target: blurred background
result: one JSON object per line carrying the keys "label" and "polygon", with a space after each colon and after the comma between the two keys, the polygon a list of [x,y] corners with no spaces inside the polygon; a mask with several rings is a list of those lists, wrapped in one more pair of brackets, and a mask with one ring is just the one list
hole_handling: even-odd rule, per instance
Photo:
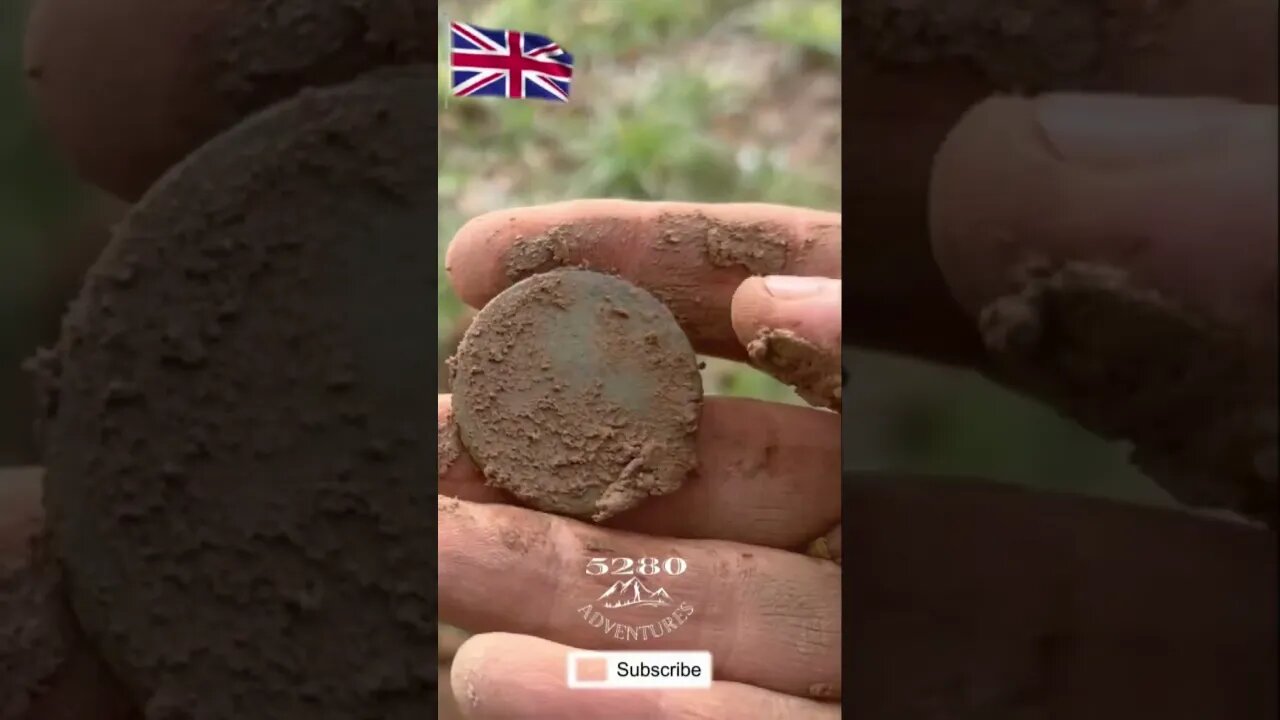
{"label": "blurred background", "polygon": [[[446,0],[439,5],[449,18],[489,27],[525,30],[548,35],[576,56],[570,104],[492,99],[450,99],[446,35],[440,51],[439,332],[442,356],[451,353],[469,318],[444,281],[443,260],[449,239],[468,218],[496,209],[579,198],[610,197],[650,200],[768,202],[840,210],[840,0],[648,0],[642,3],[582,0]],[[1168,497],[1128,465],[1125,448],[1106,444],[1044,407],[1003,391],[972,374],[850,348],[845,361],[851,375],[845,398],[844,458],[847,468],[969,475],[1142,502],[1165,503]],[[791,390],[744,366],[710,360],[705,373],[707,391],[799,403]]]}
{"label": "blurred background", "polygon": [[[445,0],[439,7],[451,19],[547,34],[574,53],[577,63],[571,103],[449,98],[446,48],[442,42],[439,72],[439,251],[441,260],[454,231],[469,218],[493,209],[578,198],[611,197],[654,200],[774,202],[838,210],[840,199],[840,4],[838,0],[647,0],[641,4],[603,0]],[[1123,448],[1103,443],[1040,406],[994,387],[974,375],[851,348],[846,361],[850,374],[845,413],[845,460],[847,467],[970,475],[1145,502],[1167,502],[1166,496],[1128,466]],[[84,272],[127,207],[77,181],[41,132],[25,92],[21,68],[21,38],[28,2],[0,3],[0,464],[13,465],[39,461],[31,435],[34,393],[20,363],[56,337],[58,321]],[[706,387],[712,392],[800,402],[790,390],[750,368],[711,360],[706,371]],[[438,339],[443,357],[451,353],[470,316],[445,283],[441,261]]]}
{"label": "blurred background", "polygon": [[50,344],[56,337],[59,319],[67,301],[73,297],[83,273],[107,239],[109,225],[118,219],[126,207],[80,183],[40,130],[26,92],[22,66],[22,37],[30,0],[16,0],[0,3],[0,466],[35,463],[37,455],[31,432],[35,398],[30,379],[19,366],[38,346]]}

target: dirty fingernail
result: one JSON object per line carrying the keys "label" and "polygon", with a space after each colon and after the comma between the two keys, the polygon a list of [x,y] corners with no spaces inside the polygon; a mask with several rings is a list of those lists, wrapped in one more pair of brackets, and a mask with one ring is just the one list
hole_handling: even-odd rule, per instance
{"label": "dirty fingernail", "polygon": [[775,297],[783,299],[801,299],[815,296],[821,294],[829,281],[824,278],[792,276],[766,276],[763,281],[769,293]]}
{"label": "dirty fingernail", "polygon": [[1066,93],[1043,96],[1036,104],[1038,119],[1050,144],[1065,160],[1106,164],[1144,161],[1198,144],[1213,125],[1214,115],[1231,107],[1221,101],[1209,99],[1190,101],[1115,95],[1091,95]]}

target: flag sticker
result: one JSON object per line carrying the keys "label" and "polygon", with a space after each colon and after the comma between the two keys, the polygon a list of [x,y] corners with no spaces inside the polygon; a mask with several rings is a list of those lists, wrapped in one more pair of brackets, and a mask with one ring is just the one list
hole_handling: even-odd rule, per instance
{"label": "flag sticker", "polygon": [[558,102],[568,102],[573,69],[573,56],[549,38],[538,34],[509,30],[484,28],[462,22],[450,22],[450,63],[452,94],[456,97],[497,97],[519,99],[537,99]]}

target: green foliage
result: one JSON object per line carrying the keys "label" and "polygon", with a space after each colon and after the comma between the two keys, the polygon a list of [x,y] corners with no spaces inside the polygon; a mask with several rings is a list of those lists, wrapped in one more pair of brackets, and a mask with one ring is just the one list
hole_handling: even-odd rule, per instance
{"label": "green foliage", "polygon": [[40,241],[50,219],[67,215],[77,206],[80,199],[70,173],[50,150],[31,110],[21,66],[22,33],[25,23],[25,3],[9,2],[0,4],[0,80],[0,222],[0,267],[7,271],[0,279],[0,312],[16,311],[36,289],[28,284],[38,275],[36,265],[41,262]]}
{"label": "green foliage", "polygon": [[[829,208],[838,207],[838,171],[821,178],[807,177],[789,170],[778,156],[724,130],[772,99],[768,82],[753,83],[690,59],[723,41],[750,41],[785,65],[796,52],[821,47],[832,32],[839,38],[839,5],[831,0],[799,1],[801,22],[789,38],[776,31],[787,19],[769,2],[650,0],[642,3],[578,0],[495,0],[482,3],[442,2],[447,17],[480,25],[543,32],[575,55],[574,99],[568,104],[448,98],[447,44],[442,43],[439,88],[441,106],[440,251],[469,214],[513,206],[591,197],[718,202],[771,202]],[[730,394],[797,401],[790,390],[763,374],[738,365],[716,364],[711,389]],[[443,285],[440,294],[441,342],[446,342],[463,307]],[[491,201],[473,205],[468,199],[485,185],[502,188]],[[835,8],[832,28],[817,26]]]}
{"label": "green foliage", "polygon": [[765,36],[777,42],[801,47],[839,59],[841,53],[841,3],[837,1],[823,2],[794,2],[790,0],[775,0],[759,7],[753,18],[753,23]]}
{"label": "green foliage", "polygon": [[441,6],[451,18],[488,26],[526,30],[551,36],[578,56],[593,62],[626,56],[670,43],[687,40],[708,27],[728,10],[742,3],[731,0],[645,0],[641,2],[620,2],[616,0],[500,0],[487,2],[442,2]]}
{"label": "green foliage", "polygon": [[[508,101],[450,100],[441,117],[441,247],[468,216],[499,208],[588,197],[615,197],[652,200],[769,202],[834,209],[839,207],[839,163],[794,162],[787,143],[838,117],[839,103],[794,106],[805,90],[839,73],[841,4],[836,0],[741,0],[737,1],[501,0],[464,4],[456,0],[443,4],[452,17],[484,25],[544,32],[576,55],[573,100],[567,105]],[[1043,406],[995,387],[972,374],[860,351],[848,355],[851,375],[844,418],[844,453],[847,466],[982,477],[1150,503],[1168,503],[1168,497],[1126,464],[1124,449],[1105,444]],[[707,392],[798,403],[793,392],[765,375],[738,364],[708,359],[704,379]],[[442,328],[456,318],[462,307],[446,289],[440,293]],[[781,136],[761,128],[770,115],[784,125]],[[763,56],[774,77],[761,80],[754,62]],[[448,70],[441,69],[441,103],[448,95]],[[821,155],[839,155],[820,143]]]}
{"label": "green foliage", "polygon": [[[840,2],[827,0],[446,0],[441,7],[450,17],[485,25],[543,32],[566,46],[578,59],[571,104],[450,99],[443,42],[439,75],[440,129],[438,311],[441,346],[447,349],[465,310],[446,282],[444,261],[448,241],[468,218],[490,210],[587,197],[677,200],[770,202],[833,209],[839,208],[839,142],[817,129],[838,122],[839,103],[805,94],[825,81],[830,88],[839,72]],[[1123,449],[1102,443],[1044,407],[995,388],[973,375],[868,353],[851,353],[844,442],[845,463],[852,467],[982,476],[1146,502],[1169,500],[1125,463]],[[41,342],[36,300],[49,274],[45,266],[69,256],[66,237],[85,207],[82,187],[39,129],[23,85],[20,53],[26,1],[0,4],[0,360],[0,411],[20,407],[19,385],[9,372]],[[797,403],[794,393],[767,376],[738,364],[707,358],[707,391]],[[0,463],[32,461],[14,442],[28,435],[29,420],[18,411],[0,414]]]}

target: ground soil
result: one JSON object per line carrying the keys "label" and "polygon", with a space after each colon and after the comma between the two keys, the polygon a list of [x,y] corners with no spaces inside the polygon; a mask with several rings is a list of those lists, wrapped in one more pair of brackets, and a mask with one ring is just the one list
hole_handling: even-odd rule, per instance
{"label": "ground soil", "polygon": [[695,437],[702,393],[697,357],[670,311],[649,293],[619,278],[585,270],[560,270],[532,276],[512,286],[485,306],[471,324],[453,359],[453,407],[462,442],[490,482],[540,510],[601,521],[633,506],[646,497],[675,491],[696,465]]}
{"label": "ground soil", "polygon": [[421,291],[436,281],[436,248],[423,240],[435,221],[434,77],[427,67],[382,71],[346,86],[303,93],[240,124],[184,160],[131,211],[90,273],[55,349],[37,362],[44,387],[46,491],[53,550],[66,569],[71,603],[86,632],[153,720],[239,720],[250,707],[261,717],[424,718],[435,704],[437,669],[423,664],[436,640],[435,517],[430,507],[433,448],[426,441],[435,421],[427,372],[437,351],[423,330],[433,322],[435,301]]}

